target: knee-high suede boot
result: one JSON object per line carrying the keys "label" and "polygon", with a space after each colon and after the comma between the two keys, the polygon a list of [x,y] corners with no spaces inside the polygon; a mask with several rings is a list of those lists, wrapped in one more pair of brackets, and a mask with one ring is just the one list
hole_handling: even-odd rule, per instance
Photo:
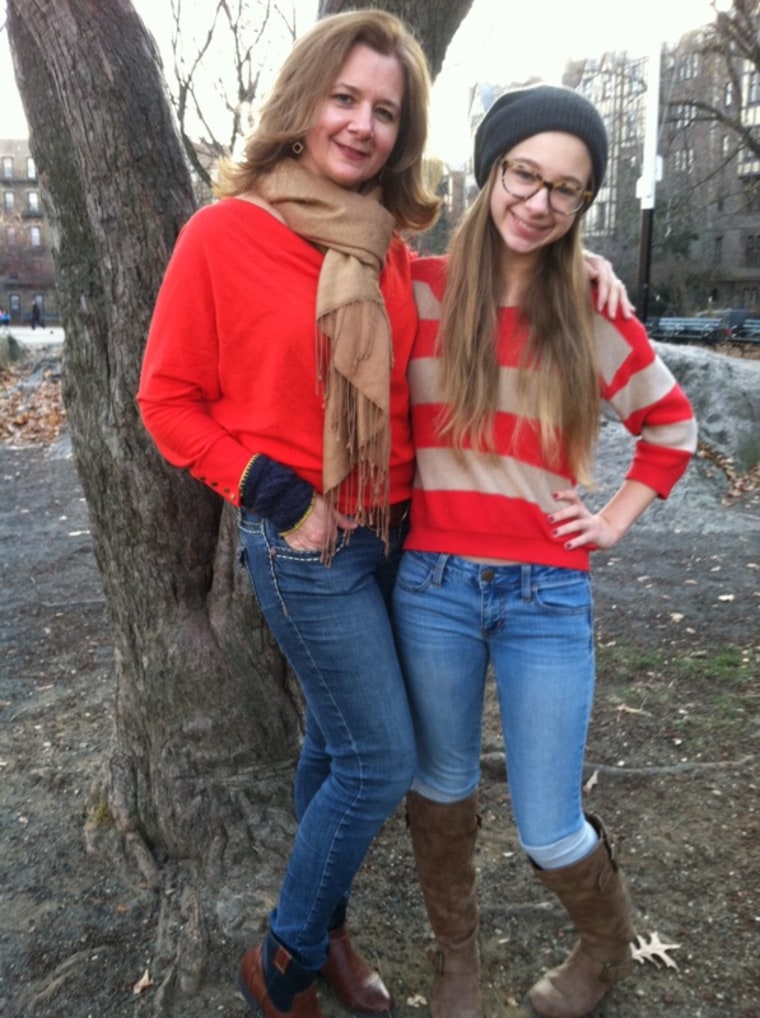
{"label": "knee-high suede boot", "polygon": [[479,919],[474,853],[479,823],[476,794],[455,803],[437,803],[424,798],[414,791],[407,794],[407,812],[419,879],[430,922],[438,944],[438,962],[431,995],[431,1018],[482,1018],[478,937]]}
{"label": "knee-high suede boot", "polygon": [[600,820],[589,815],[589,820],[599,832],[600,840],[593,853],[580,861],[557,870],[536,870],[538,877],[546,887],[556,893],[576,927],[579,939],[570,955],[562,965],[546,973],[528,992],[527,999],[535,1014],[543,1018],[581,1018],[589,1013],[602,998],[610,987],[631,971],[631,943],[635,937],[626,885],[615,858],[614,849]]}

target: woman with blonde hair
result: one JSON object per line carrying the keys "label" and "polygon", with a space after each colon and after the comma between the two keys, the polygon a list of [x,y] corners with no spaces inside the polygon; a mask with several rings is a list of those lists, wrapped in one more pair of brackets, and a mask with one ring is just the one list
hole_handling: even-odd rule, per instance
{"label": "woman with blonde hair", "polygon": [[422,156],[426,138],[430,77],[421,47],[397,18],[375,10],[326,17],[299,39],[282,67],[241,162],[222,167],[216,203],[198,211],[183,228],[159,294],[149,336],[138,397],[145,423],[165,458],[211,487],[239,510],[241,549],[260,608],[300,682],[305,700],[305,734],[294,783],[298,832],[264,941],[243,956],[238,983],[248,1005],[268,1017],[318,1018],[317,977],[320,973],[344,1005],[357,1014],[388,1014],[393,1000],[381,978],[353,949],[345,924],[353,878],[379,828],[407,791],[415,766],[413,731],[389,619],[390,595],[403,540],[413,472],[406,368],[417,322],[410,280],[410,254],[399,233],[432,225],[440,202],[423,181]]}
{"label": "woman with blonde hair", "polygon": [[[588,101],[570,89],[542,85],[506,92],[490,109],[475,134],[474,167],[480,193],[462,221],[447,258],[419,259],[412,268],[420,322],[409,371],[417,468],[408,536],[394,594],[394,623],[416,731],[418,766],[407,809],[420,880],[441,957],[432,992],[432,1018],[480,1018],[478,915],[474,860],[484,684],[489,664],[494,670],[503,728],[511,802],[520,842],[543,885],[557,893],[579,932],[579,941],[566,963],[542,977],[528,993],[528,1008],[544,1018],[581,1018],[629,968],[633,930],[625,884],[601,820],[584,814],[581,800],[582,766],[595,680],[589,553],[613,547],[654,499],[667,497],[695,450],[696,432],[690,404],[636,319],[595,311],[581,248],[581,222],[602,184],[607,158],[607,137],[601,117]],[[602,399],[608,402],[638,442],[620,490],[599,510],[588,508],[576,485],[590,480]]]}

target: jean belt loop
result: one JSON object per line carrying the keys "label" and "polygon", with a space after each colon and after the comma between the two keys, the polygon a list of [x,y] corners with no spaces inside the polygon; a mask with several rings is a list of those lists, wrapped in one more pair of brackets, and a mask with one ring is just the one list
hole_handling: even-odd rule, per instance
{"label": "jean belt loop", "polygon": [[527,602],[531,600],[531,595],[532,585],[531,581],[532,573],[532,567],[528,563],[521,566],[521,594],[523,601]]}
{"label": "jean belt loop", "polygon": [[432,577],[432,581],[435,586],[440,586],[443,580],[445,569],[449,556],[446,554],[439,554]]}

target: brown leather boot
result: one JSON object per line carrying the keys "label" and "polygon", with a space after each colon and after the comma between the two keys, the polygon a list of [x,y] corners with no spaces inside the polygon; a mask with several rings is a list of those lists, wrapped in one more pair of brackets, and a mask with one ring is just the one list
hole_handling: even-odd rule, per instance
{"label": "brown leather boot", "polygon": [[381,977],[354,949],[349,938],[347,929],[345,925],[330,932],[328,957],[321,971],[322,975],[332,988],[340,1002],[348,1009],[359,1015],[390,1015],[394,1004],[392,997]]}
{"label": "brown leather boot", "polygon": [[482,1018],[478,937],[479,919],[474,853],[479,824],[476,795],[448,804],[433,802],[411,791],[407,796],[407,813],[420,883],[430,922],[438,944],[438,963],[431,994],[431,1018]]}
{"label": "brown leather boot", "polygon": [[539,1018],[581,1018],[589,1013],[603,997],[608,989],[632,970],[631,943],[635,936],[626,885],[615,859],[614,849],[600,819],[588,816],[600,836],[599,844],[591,854],[578,862],[557,870],[536,870],[538,877],[546,887],[556,893],[575,925],[580,939],[563,965],[546,973],[528,992],[527,1001]]}
{"label": "brown leather boot", "polygon": [[269,933],[262,944],[246,952],[242,960],[238,977],[238,986],[250,1010],[267,1018],[324,1018],[317,999],[316,974],[301,967],[283,945]]}

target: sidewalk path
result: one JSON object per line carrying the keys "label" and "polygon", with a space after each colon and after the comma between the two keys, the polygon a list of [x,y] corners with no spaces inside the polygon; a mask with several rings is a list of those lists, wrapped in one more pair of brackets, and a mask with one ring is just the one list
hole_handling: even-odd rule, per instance
{"label": "sidewalk path", "polygon": [[31,348],[62,344],[64,340],[64,330],[60,327],[41,326],[35,330],[28,326],[11,325],[0,329],[0,336],[9,335],[22,345]]}

